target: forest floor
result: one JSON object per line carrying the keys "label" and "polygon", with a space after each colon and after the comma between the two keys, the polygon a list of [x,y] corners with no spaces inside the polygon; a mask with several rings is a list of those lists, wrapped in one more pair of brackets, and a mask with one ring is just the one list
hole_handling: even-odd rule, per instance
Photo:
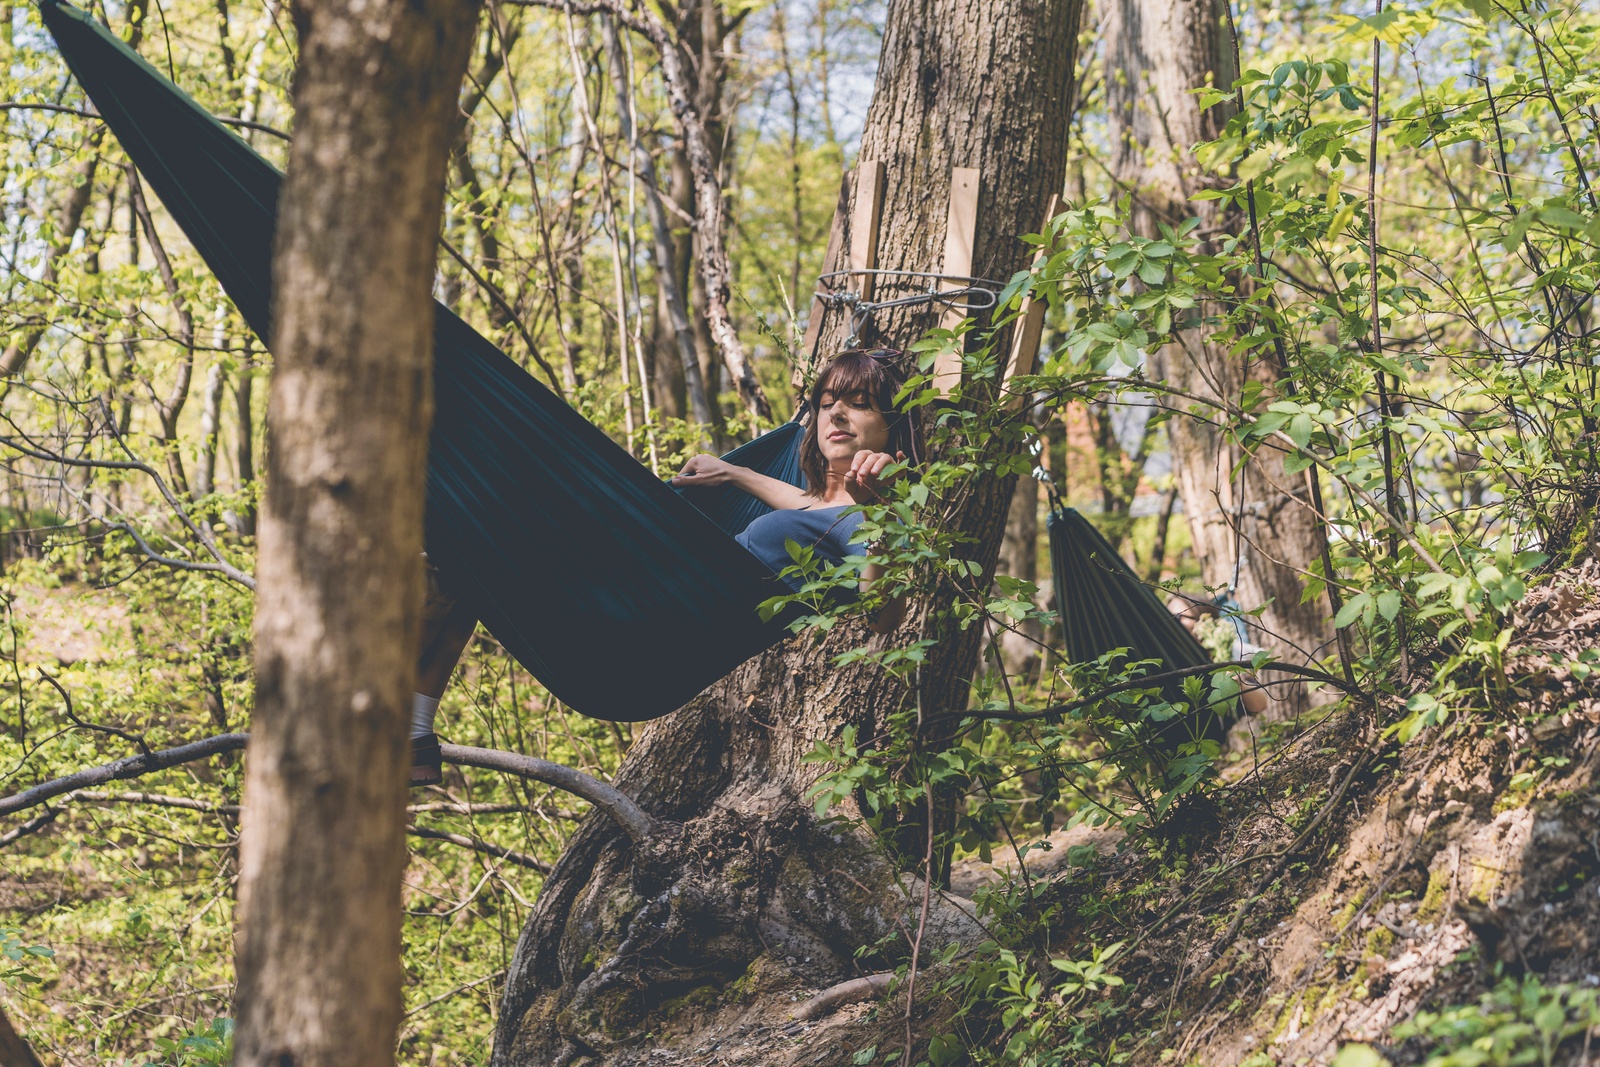
{"label": "forest floor", "polygon": [[[1101,1062],[1324,1065],[1348,1042],[1368,1042],[1395,1064],[1422,1063],[1433,1046],[1421,1038],[1397,1039],[1393,1029],[1418,1013],[1472,1004],[1509,981],[1534,996],[1508,1008],[1502,1026],[1530,1026],[1545,987],[1600,985],[1600,686],[1574,662],[1600,644],[1600,564],[1590,562],[1533,591],[1521,607],[1507,656],[1505,689],[1484,696],[1496,714],[1458,719],[1403,746],[1377,735],[1366,711],[1346,707],[1306,723],[1271,726],[1230,765],[1219,788],[1176,820],[1161,842],[1082,824],[1057,831],[1026,859],[1027,872],[1059,914],[1051,933],[1053,955],[1079,960],[1120,941],[1111,969],[1125,983],[1080,1008]],[[763,959],[724,988],[702,987],[681,998],[648,1042],[607,1055],[609,1065],[826,1065],[877,1062],[904,1040],[904,990],[798,1019],[797,1010],[818,990],[798,985],[784,961]],[[114,599],[36,586],[17,590],[13,611],[29,621],[20,661],[60,665],[96,660],[125,642],[125,622]],[[93,1005],[117,1018],[116,1001],[140,984],[88,936],[77,966],[65,960],[45,999],[56,1014]],[[78,870],[81,861],[40,882],[38,868],[0,872],[0,910],[18,917],[119,891],[105,871]],[[989,865],[968,857],[954,866],[951,897],[959,903],[1017,876],[1018,861],[998,852]],[[933,990],[962,963],[933,966],[920,978],[915,1027],[924,1037],[952,1015],[956,1003]],[[226,998],[224,968],[210,965],[192,976],[189,994]],[[1586,1038],[1557,1045],[1552,1063],[1600,1062]],[[220,949],[227,931],[207,922]]]}
{"label": "forest floor", "polygon": [[[1534,1020],[1562,982],[1582,989],[1600,985],[1600,685],[1572,661],[1600,645],[1600,564],[1591,562],[1534,591],[1522,606],[1506,662],[1507,688],[1488,695],[1495,721],[1461,719],[1403,746],[1376,733],[1366,712],[1348,707],[1268,740],[1259,760],[1242,759],[1223,776],[1223,786],[1158,844],[1082,825],[1051,834],[1049,851],[1029,854],[1029,874],[1061,908],[1051,947],[1072,960],[1119,941],[1124,946],[1110,969],[1125,982],[1088,1009],[1101,1020],[1095,1061],[1228,1065],[1326,1065],[1349,1042],[1366,1043],[1394,1064],[1421,1063],[1449,1045],[1427,1037],[1396,1038],[1395,1027],[1423,1012],[1466,1006],[1492,1039],[1527,1050],[1547,1039],[1546,1052],[1504,1062],[1600,1063],[1600,1033],[1541,1033]],[[801,1021],[795,1010],[817,990],[764,980],[760,961],[740,982],[685,998],[671,1024],[645,1046],[610,1053],[607,1065],[825,1065],[876,1062],[903,1042],[904,991]],[[997,855],[992,866],[969,858],[955,866],[951,892],[966,897],[1016,874],[1017,863]],[[956,1009],[936,996],[918,1006],[917,1025],[924,1033]],[[918,988],[931,989],[950,968],[934,968]]]}

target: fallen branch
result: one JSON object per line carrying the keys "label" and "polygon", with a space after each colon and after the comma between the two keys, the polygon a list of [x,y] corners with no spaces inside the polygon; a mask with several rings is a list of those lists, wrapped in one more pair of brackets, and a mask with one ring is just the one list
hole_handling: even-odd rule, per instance
{"label": "fallen branch", "polygon": [[545,874],[551,871],[551,865],[528,854],[463,835],[421,826],[409,826],[406,831],[409,835],[420,838],[443,841],[505,860],[513,864]]}
{"label": "fallen branch", "polygon": [[798,1006],[791,1017],[799,1021],[810,1021],[846,1005],[877,997],[887,989],[894,976],[892,972],[883,972],[844,981],[819,992]]}

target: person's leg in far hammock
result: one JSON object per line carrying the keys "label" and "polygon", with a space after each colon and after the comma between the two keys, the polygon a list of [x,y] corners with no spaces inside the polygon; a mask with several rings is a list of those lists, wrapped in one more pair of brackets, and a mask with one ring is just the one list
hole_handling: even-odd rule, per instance
{"label": "person's leg in far hammock", "polygon": [[427,588],[423,612],[422,631],[418,660],[417,690],[413,698],[411,730],[412,764],[409,780],[413,786],[435,784],[442,780],[442,764],[434,720],[438,705],[466,645],[476,629],[477,618],[465,605],[442,589],[435,568],[426,566]]}

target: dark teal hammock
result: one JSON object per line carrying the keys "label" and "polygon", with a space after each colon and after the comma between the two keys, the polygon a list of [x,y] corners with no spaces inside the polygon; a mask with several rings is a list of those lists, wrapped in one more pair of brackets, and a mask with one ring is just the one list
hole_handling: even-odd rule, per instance
{"label": "dark teal hammock", "polygon": [[[1163,663],[1150,674],[1197,668],[1214,661],[1208,650],[1171,614],[1149,586],[1142,582],[1102,533],[1079,512],[1055,502],[1048,520],[1053,579],[1056,587],[1066,658],[1071,663],[1089,662],[1117,648],[1128,649],[1128,661],[1155,659]],[[1234,709],[1197,711],[1182,719],[1172,719],[1160,730],[1164,744],[1174,745],[1193,736],[1220,738]],[[1166,700],[1183,700],[1181,681],[1159,685]]]}
{"label": "dark teal hammock", "polygon": [[[436,304],[434,371],[435,409],[427,471],[426,547],[446,586],[469,603],[494,637],[556,697],[582,714],[625,722],[664,715],[785,634],[780,622],[761,623],[756,606],[787,589],[732,537],[769,508],[731,486],[678,494],[447,308]],[[61,0],[40,0],[42,15],[69,65],[108,126],[253,329],[270,348],[271,260],[281,173],[89,15]],[[1118,646],[1180,667],[1206,661],[1206,653],[1137,579],[1093,526],[1070,511],[1052,516],[1050,527],[1063,625],[1070,659],[1087,660]],[[729,453],[725,459],[801,486],[798,459],[799,426],[792,422]]]}
{"label": "dark teal hammock", "polygon": [[[586,715],[637,721],[665,714],[784,635],[781,625],[759,621],[757,605],[786,589],[731,536],[766,508],[739,491],[705,490],[698,507],[679,495],[448,309],[435,306],[435,414],[428,461],[426,544],[446,586],[469,603],[498,641],[558,698]],[[89,15],[59,0],[41,0],[41,12],[74,74],[133,162],[219,280],[246,321],[270,348],[271,260],[281,174]],[[797,483],[796,426],[791,424],[746,445],[728,457]]]}

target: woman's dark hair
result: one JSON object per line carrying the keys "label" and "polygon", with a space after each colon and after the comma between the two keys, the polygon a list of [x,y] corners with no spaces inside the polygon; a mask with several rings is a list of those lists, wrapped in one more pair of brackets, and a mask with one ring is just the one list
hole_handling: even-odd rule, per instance
{"label": "woman's dark hair", "polygon": [[825,490],[827,466],[818,442],[819,402],[824,392],[839,396],[862,393],[874,409],[882,413],[889,427],[889,440],[885,451],[892,455],[903,453],[911,463],[921,462],[920,427],[915,416],[895,410],[894,398],[904,384],[906,376],[901,368],[907,358],[900,350],[881,348],[845,350],[829,362],[818,376],[808,398],[813,415],[800,444],[799,462],[806,481],[807,492],[818,496]]}

